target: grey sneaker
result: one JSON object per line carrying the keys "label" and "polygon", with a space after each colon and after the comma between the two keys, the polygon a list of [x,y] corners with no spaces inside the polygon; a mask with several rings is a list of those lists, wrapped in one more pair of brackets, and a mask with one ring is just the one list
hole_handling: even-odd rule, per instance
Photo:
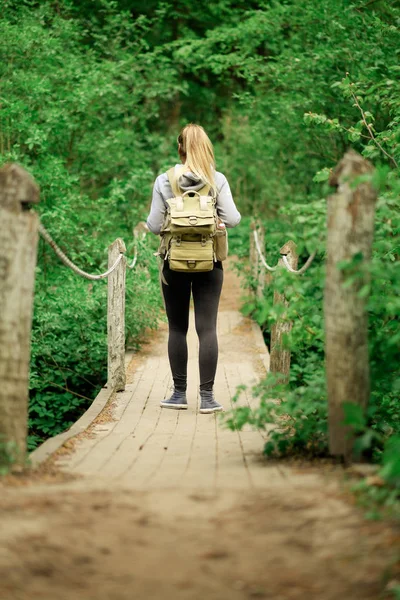
{"label": "grey sneaker", "polygon": [[170,398],[160,402],[160,406],[166,408],[175,409],[179,410],[180,409],[187,409],[188,407],[186,395],[186,392],[183,392],[175,390],[174,391]]}
{"label": "grey sneaker", "polygon": [[224,410],[222,405],[217,402],[214,397],[213,391],[200,390],[201,405],[200,406],[200,413],[207,414],[216,412]]}

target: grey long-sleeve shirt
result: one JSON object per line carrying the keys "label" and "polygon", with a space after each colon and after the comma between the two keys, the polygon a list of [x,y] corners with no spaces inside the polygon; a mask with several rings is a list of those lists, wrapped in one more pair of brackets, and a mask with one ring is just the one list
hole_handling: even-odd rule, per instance
{"label": "grey long-sleeve shirt", "polygon": [[[147,219],[147,225],[150,231],[155,234],[159,234],[163,224],[166,211],[168,206],[166,201],[174,196],[166,172],[156,178],[154,185],[150,213]],[[229,184],[225,176],[219,172],[215,172],[215,179],[217,193],[216,206],[218,215],[228,228],[232,228],[239,224],[241,216],[237,209],[232,196]],[[184,191],[191,190],[196,191],[202,188],[204,185],[203,181],[194,174],[187,170],[179,179],[179,187]],[[176,165],[177,169],[182,165]]]}

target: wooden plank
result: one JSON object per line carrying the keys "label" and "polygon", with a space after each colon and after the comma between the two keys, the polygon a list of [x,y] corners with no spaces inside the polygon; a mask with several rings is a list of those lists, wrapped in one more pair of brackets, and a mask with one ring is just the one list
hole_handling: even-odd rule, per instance
{"label": "wooden plank", "polygon": [[188,448],[190,442],[190,452],[180,482],[180,487],[191,488],[214,487],[216,474],[216,450],[215,427],[215,415],[205,415],[199,413],[199,389],[198,344],[197,337],[193,329],[190,332],[189,342],[190,354],[188,369],[188,379],[191,383],[192,393],[196,401],[194,420],[193,427],[189,427],[189,433],[185,440],[185,448]]}
{"label": "wooden plank", "polygon": [[188,409],[184,411],[179,411],[179,416],[176,428],[168,443],[168,449],[164,454],[162,462],[152,478],[148,481],[147,485],[153,487],[178,487],[182,486],[191,460],[198,416],[198,393],[199,379],[198,356],[198,339],[193,325],[194,316],[192,310],[190,316],[190,325],[188,335],[188,388],[187,393],[188,405]]}
{"label": "wooden plank", "polygon": [[188,398],[188,409],[179,412],[176,428],[166,444],[167,450],[165,451],[156,471],[151,476],[146,483],[147,487],[157,488],[164,487],[179,487],[182,483],[187,469],[191,459],[198,415],[198,395],[197,391],[198,375],[198,364],[197,357],[189,359],[188,366],[188,378],[190,385],[187,396]]}
{"label": "wooden plank", "polygon": [[126,439],[131,435],[140,422],[144,408],[147,402],[154,384],[154,369],[155,365],[159,365],[159,359],[149,360],[136,387],[118,420],[114,424],[111,430],[103,436],[96,435],[96,444],[83,457],[78,455],[78,460],[73,469],[80,473],[101,473],[105,470],[106,466],[116,453],[119,452]]}
{"label": "wooden plank", "polygon": [[[252,486],[252,480],[246,464],[242,450],[240,437],[239,433],[230,430],[222,426],[219,417],[216,423],[217,455],[217,488],[222,489],[226,488],[235,489],[250,489]],[[231,394],[226,375],[226,365],[223,365],[222,371],[224,376],[218,379],[215,388],[217,398],[224,404],[225,410],[232,409]]]}
{"label": "wooden plank", "polygon": [[[279,480],[283,477],[281,471],[274,466],[267,466],[262,459],[262,453],[265,440],[263,431],[253,430],[250,426],[239,432],[238,432],[243,460],[250,475],[252,487],[260,488],[265,487],[273,479]],[[230,390],[231,399],[235,393],[238,385],[249,383],[249,377],[254,376],[254,371],[250,370],[243,376],[240,372],[239,365],[230,364],[225,366],[227,383]],[[247,405],[247,399],[242,396],[242,403]]]}
{"label": "wooden plank", "polygon": [[125,432],[124,439],[116,446],[114,451],[102,468],[101,471],[102,476],[109,477],[113,480],[127,481],[135,485],[133,474],[135,464],[140,458],[140,454],[145,446],[149,438],[157,428],[161,413],[160,400],[166,396],[171,383],[169,370],[167,361],[161,359],[157,370],[153,370],[153,378],[149,381],[150,385],[148,394],[142,410],[134,426],[125,424],[122,429]]}
{"label": "wooden plank", "polygon": [[[95,447],[106,437],[115,433],[116,428],[121,427],[127,412],[131,406],[131,401],[134,396],[145,372],[145,366],[140,366],[134,374],[132,383],[127,384],[125,391],[117,395],[118,403],[116,408],[115,403],[112,408],[112,419],[106,426],[98,427],[94,426],[89,436],[84,439],[78,441],[75,446],[74,451],[71,455],[68,455],[61,460],[57,464],[70,471],[75,469],[82,464],[91,451],[95,451]],[[141,407],[140,402],[134,402],[132,406],[134,407],[135,413],[139,414]],[[129,417],[131,420],[133,416],[130,410]]]}

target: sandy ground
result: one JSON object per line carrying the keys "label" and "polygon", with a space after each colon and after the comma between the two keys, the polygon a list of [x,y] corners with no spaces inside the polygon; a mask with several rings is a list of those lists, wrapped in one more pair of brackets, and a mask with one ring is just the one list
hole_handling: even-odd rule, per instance
{"label": "sandy ground", "polygon": [[[112,435],[124,423],[117,406],[110,412],[110,406],[87,436],[70,443],[35,474],[4,478],[0,485],[0,600],[106,600],[161,599],[210,600],[263,598],[274,600],[368,600],[393,597],[387,593],[398,573],[399,532],[390,523],[366,521],[342,484],[343,470],[326,463],[311,465],[269,461],[261,457],[262,443],[248,433],[234,440],[226,433],[214,433],[215,449],[206,456],[215,466],[216,477],[206,479],[201,462],[196,463],[196,442],[202,453],[208,440],[207,419],[193,429],[193,457],[184,479],[169,468],[183,458],[179,453],[179,424],[171,421],[173,411],[162,412],[157,422],[161,432],[144,430],[146,443],[135,449],[131,479],[114,477],[120,460],[126,460],[127,449],[119,459],[115,449],[113,466],[107,472],[97,458],[103,443],[105,449],[115,446]],[[221,310],[228,314],[237,309],[237,279],[228,273]],[[154,360],[151,343],[134,363],[136,372],[150,373],[139,361]],[[224,360],[231,369],[234,362],[234,341],[224,351]],[[158,466],[150,486],[143,477],[149,464]],[[157,410],[150,402],[138,408],[140,415]],[[247,328],[243,326],[234,332],[245,343]],[[85,475],[78,468],[82,456],[88,456]],[[132,436],[123,442],[132,450],[138,442]],[[137,386],[149,385],[149,376],[143,376]],[[124,414],[136,408],[130,399]],[[92,465],[97,459],[98,471],[90,476]],[[164,440],[175,440],[175,451]],[[150,427],[151,412],[143,427]]]}
{"label": "sandy ground", "polygon": [[323,489],[312,487],[285,490],[284,486],[246,495],[230,490],[214,493],[195,490],[184,493],[169,490],[146,492],[118,489],[84,489],[78,484],[25,488],[16,492],[8,489],[0,501],[2,524],[0,559],[0,597],[4,600],[40,599],[45,600],[96,599],[100,600],[163,599],[226,599],[267,598],[273,600],[289,599],[354,600],[378,599],[393,575],[390,571],[398,539],[391,528],[380,523],[368,523],[328,481]]}

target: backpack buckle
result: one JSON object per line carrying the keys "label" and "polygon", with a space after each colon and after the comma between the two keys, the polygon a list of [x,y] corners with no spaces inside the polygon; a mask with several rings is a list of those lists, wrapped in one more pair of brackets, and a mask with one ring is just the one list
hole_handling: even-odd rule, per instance
{"label": "backpack buckle", "polygon": [[194,226],[197,225],[198,220],[196,216],[190,216],[188,220],[190,225]]}
{"label": "backpack buckle", "polygon": [[201,244],[203,247],[206,246],[206,237],[203,236],[201,242]]}
{"label": "backpack buckle", "polygon": [[191,269],[195,268],[196,265],[196,261],[194,260],[188,260],[187,263],[189,268]]}
{"label": "backpack buckle", "polygon": [[178,248],[181,244],[181,239],[180,237],[176,237],[176,246],[178,246]]}

